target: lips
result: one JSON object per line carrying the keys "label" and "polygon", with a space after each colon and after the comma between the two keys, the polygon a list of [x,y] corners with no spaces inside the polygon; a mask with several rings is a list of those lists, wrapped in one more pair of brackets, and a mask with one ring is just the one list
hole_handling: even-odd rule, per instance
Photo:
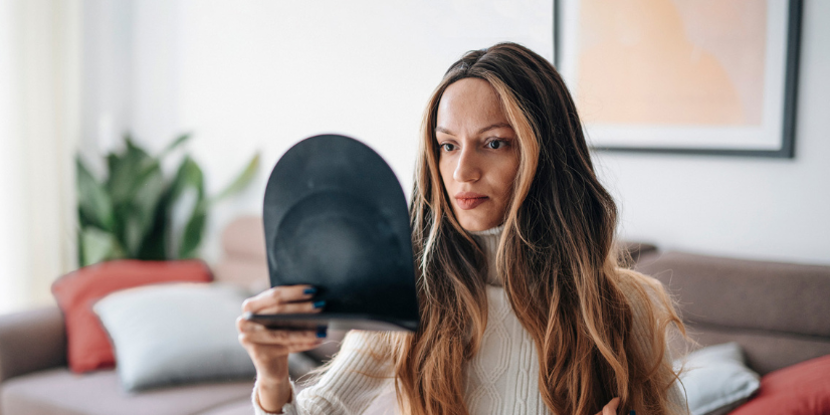
{"label": "lips", "polygon": [[464,210],[469,210],[475,208],[489,199],[486,195],[479,194],[471,192],[460,192],[455,195],[455,199],[459,207]]}

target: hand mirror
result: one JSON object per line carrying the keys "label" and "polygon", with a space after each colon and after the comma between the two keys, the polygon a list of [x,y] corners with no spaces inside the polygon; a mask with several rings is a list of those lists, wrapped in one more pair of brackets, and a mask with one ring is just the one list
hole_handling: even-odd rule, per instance
{"label": "hand mirror", "polygon": [[341,135],[319,135],[303,140],[287,151],[274,167],[266,188],[263,211],[269,273],[271,286],[310,284],[318,289],[314,301],[326,300],[325,308],[319,314],[289,314],[249,315],[245,317],[272,328],[293,329],[315,329],[321,325],[333,329],[400,330],[416,330],[419,322],[408,210],[402,189],[392,170],[377,153],[361,142]]}

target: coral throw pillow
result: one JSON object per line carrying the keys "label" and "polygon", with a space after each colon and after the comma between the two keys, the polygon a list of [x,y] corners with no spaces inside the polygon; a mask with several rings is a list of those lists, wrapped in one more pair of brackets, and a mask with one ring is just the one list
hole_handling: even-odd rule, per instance
{"label": "coral throw pillow", "polygon": [[779,414],[795,415],[830,414],[830,354],[772,372],[762,377],[758,394],[746,403],[735,410],[730,415]]}
{"label": "coral throw pillow", "polygon": [[92,307],[95,302],[105,296],[118,290],[150,284],[173,282],[208,282],[212,280],[212,274],[205,263],[197,260],[166,261],[117,260],[85,267],[59,278],[52,286],[52,292],[65,317],[69,366],[73,372],[80,373],[113,366],[115,362],[112,346],[106,333]]}

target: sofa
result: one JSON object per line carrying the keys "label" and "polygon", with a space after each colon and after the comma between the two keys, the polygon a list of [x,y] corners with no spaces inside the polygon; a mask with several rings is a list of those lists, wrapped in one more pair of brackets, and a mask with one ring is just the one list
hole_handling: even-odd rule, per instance
{"label": "sofa", "polygon": [[[830,267],[732,259],[679,252],[661,252],[649,244],[628,243],[623,248],[629,253],[627,265],[659,279],[676,298],[684,320],[697,347],[732,341],[738,342],[744,349],[749,367],[762,375],[813,358],[830,354]],[[189,414],[218,415],[249,414],[253,412],[249,399],[254,379],[175,386],[135,393],[124,393],[115,370],[102,370],[77,376],[68,370],[66,359],[66,337],[63,316],[58,308],[51,307],[0,316],[0,415],[41,414]],[[214,280],[240,285],[256,291],[267,288],[268,281],[261,221],[259,217],[243,217],[232,222],[222,234],[223,257],[213,268]],[[330,333],[329,341],[318,349],[289,357],[290,373],[296,378],[319,365],[336,351],[343,333]]]}
{"label": "sofa", "polygon": [[798,264],[725,258],[674,251],[670,252],[652,252],[642,255],[634,268],[642,273],[653,276],[660,280],[677,301],[678,307],[690,336],[700,347],[732,341],[737,342],[744,351],[747,366],[761,375],[818,357],[830,355],[830,266]]}
{"label": "sofa", "polygon": [[[249,399],[253,386],[253,378],[185,385],[153,389],[136,393],[125,392],[115,369],[99,370],[90,373],[76,374],[67,367],[67,341],[64,317],[60,309],[55,306],[0,316],[0,415],[79,414],[177,414],[229,415],[254,413]],[[264,238],[260,220],[250,217],[235,221],[222,232],[223,253],[221,260],[212,267],[213,280],[233,284],[255,291],[266,288],[268,279],[265,258]]]}

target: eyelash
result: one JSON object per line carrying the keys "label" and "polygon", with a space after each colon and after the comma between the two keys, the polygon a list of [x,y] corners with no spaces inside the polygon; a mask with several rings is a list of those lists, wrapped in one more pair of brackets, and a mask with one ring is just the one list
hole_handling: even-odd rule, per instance
{"label": "eyelash", "polygon": [[[492,149],[495,150],[499,149],[508,144],[506,140],[496,139],[495,139],[488,142],[487,142],[486,146],[487,146]],[[494,143],[500,143],[500,145],[496,148],[491,147],[491,143],[492,145]]]}
{"label": "eyelash", "polygon": [[[485,146],[493,150],[497,150],[500,149],[508,144],[508,140],[498,139],[494,139],[487,142]],[[452,151],[454,149],[448,149],[447,146],[455,147],[455,145],[451,143],[444,143],[439,145],[441,149],[446,152]],[[490,147],[492,143],[501,143],[497,148]]]}

